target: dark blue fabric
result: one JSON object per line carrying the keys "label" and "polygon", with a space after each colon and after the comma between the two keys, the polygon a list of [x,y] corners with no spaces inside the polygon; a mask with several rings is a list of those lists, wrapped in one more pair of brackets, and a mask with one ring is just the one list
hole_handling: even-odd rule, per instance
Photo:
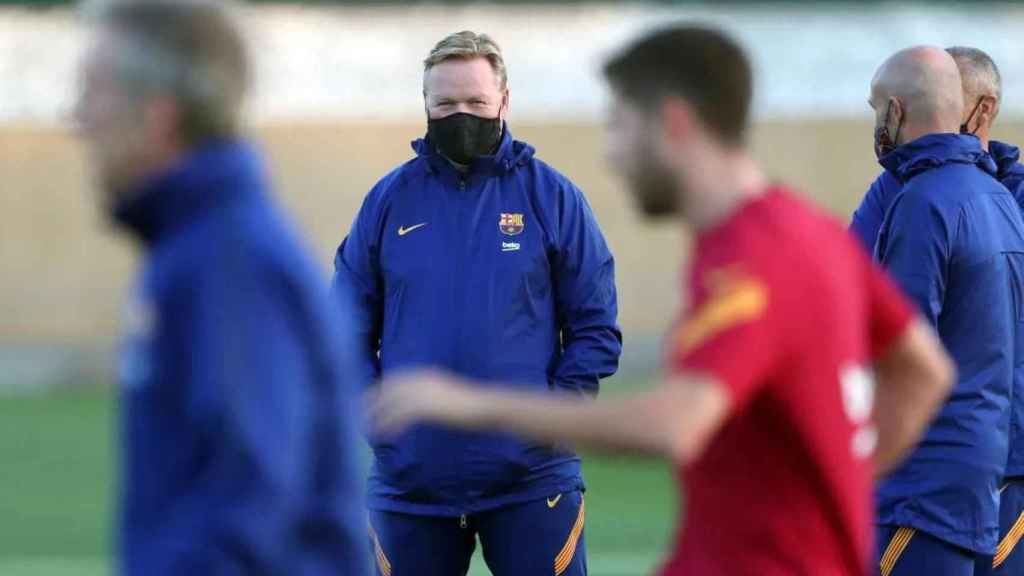
{"label": "dark blue fabric", "polygon": [[[335,285],[356,294],[362,337],[372,352],[365,360],[378,375],[420,366],[436,366],[484,381],[497,381],[528,390],[570,394],[597,394],[599,380],[616,372],[621,346],[612,256],[583,194],[569,180],[533,156],[533,147],[513,139],[507,128],[496,154],[476,159],[465,174],[457,170],[424,139],[412,143],[418,156],[389,173],[370,191],[335,259]],[[393,439],[371,439],[376,457],[369,488],[371,508],[439,516],[456,516],[582,488],[579,459],[569,452],[503,435],[458,432],[443,427],[420,425]],[[522,216],[522,226],[498,227],[503,213]]]}
{"label": "dark blue fabric", "polygon": [[975,137],[946,134],[928,135],[900,147],[882,158],[882,164],[904,184],[884,218],[876,246],[876,256],[935,328],[958,367],[958,380],[950,397],[911,456],[878,486],[878,523],[888,525],[911,526],[953,544],[980,553],[993,554],[998,536],[998,486],[1007,464],[1011,388],[1015,371],[1024,361],[1024,338],[1021,321],[1024,298],[1024,226],[1019,207],[1005,188],[995,180],[996,166]]}
{"label": "dark blue fabric", "polygon": [[[853,215],[850,226],[851,231],[858,237],[869,251],[873,251],[885,215],[896,196],[902,188],[902,183],[887,169],[879,175]],[[1013,195],[1018,205],[1024,210],[1024,165],[1019,162],[1020,153],[1017,147],[996,141],[989,141],[989,154],[996,163],[996,177]],[[1018,399],[1012,403],[1010,451],[1006,474],[1012,476],[1024,475],[1024,366],[1019,366],[1015,371],[1014,398]]]}
{"label": "dark blue fabric", "polygon": [[[583,505],[583,494],[578,491],[499,508],[461,518],[424,516],[382,511],[371,511],[371,545],[375,552],[379,549],[376,576],[385,576],[385,566],[391,576],[459,576],[466,575],[478,537],[489,572],[494,576],[516,576],[554,573],[555,561],[569,542]],[[563,568],[562,576],[586,576],[587,570],[584,529],[575,544],[571,559]]]}
{"label": "dark blue fabric", "polygon": [[896,177],[889,171],[883,171],[872,184],[857,209],[853,213],[850,224],[850,231],[858,238],[869,253],[873,253],[879,232],[886,213],[896,195],[901,190],[902,185]]}
{"label": "dark blue fabric", "polygon": [[361,386],[348,319],[328,295],[320,273],[266,194],[265,180],[257,155],[242,143],[222,142],[196,150],[175,167],[146,183],[117,208],[116,219],[140,237],[147,248],[146,263],[126,313],[121,372],[122,389],[121,572],[128,575],[233,574],[362,574],[368,566],[361,498],[356,394]]}
{"label": "dark blue fabric", "polygon": [[[903,551],[898,557],[888,576],[979,576],[976,566],[991,565],[991,555],[979,555],[969,550],[948,544],[923,532],[918,531],[910,539]],[[898,527],[892,526],[878,526],[876,533],[878,548],[876,568],[880,568],[880,562]],[[880,570],[875,572],[876,576],[881,574]]]}
{"label": "dark blue fabric", "polygon": [[[893,200],[902,187],[902,183],[888,170],[883,170],[872,184],[851,217],[850,230],[857,236],[868,251],[873,253],[879,230],[886,213]],[[1020,155],[1018,147],[992,140],[989,144],[989,154],[997,164],[996,177],[1014,196],[1018,204],[1024,209],[1024,165],[1019,162]]]}
{"label": "dark blue fabric", "polygon": [[1014,537],[1007,538],[1013,528],[1024,515],[1024,478],[1017,477],[1008,479],[1000,494],[1000,538],[1010,544],[1009,553],[1002,560],[999,566],[993,568],[991,572],[994,576],[1017,576],[1024,575],[1024,543],[1019,541],[1019,534],[1014,545]]}

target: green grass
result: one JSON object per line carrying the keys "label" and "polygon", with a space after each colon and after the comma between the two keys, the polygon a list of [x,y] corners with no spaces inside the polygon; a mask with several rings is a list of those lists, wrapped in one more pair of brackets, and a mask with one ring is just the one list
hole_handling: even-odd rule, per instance
{"label": "green grass", "polygon": [[[116,493],[114,466],[116,417],[114,396],[109,389],[94,388],[40,395],[0,397],[0,574],[7,576],[98,576],[110,573],[112,501]],[[639,574],[648,572],[663,551],[675,513],[675,495],[666,465],[641,459],[588,456],[584,458],[588,487],[586,537],[592,576]],[[473,575],[488,574],[479,557],[474,562]]]}

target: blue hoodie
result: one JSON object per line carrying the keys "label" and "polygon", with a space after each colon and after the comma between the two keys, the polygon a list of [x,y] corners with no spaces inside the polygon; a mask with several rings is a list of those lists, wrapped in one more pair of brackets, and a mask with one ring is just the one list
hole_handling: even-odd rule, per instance
{"label": "blue hoodie", "polygon": [[[614,261],[583,194],[571,182],[535,157],[533,147],[513,139],[507,127],[495,155],[477,158],[464,174],[452,166],[426,139],[413,142],[417,156],[388,174],[370,191],[335,259],[335,284],[356,295],[364,340],[373,352],[365,358],[377,375],[415,367],[438,366],[478,380],[503,382],[524,389],[570,394],[597,394],[600,379],[615,373],[621,349],[614,278]],[[500,434],[469,433],[423,424],[392,440],[370,439],[376,456],[369,487],[369,506],[381,510],[435,516],[458,516],[583,488],[578,458],[570,452]]]}
{"label": "blue hoodie", "polygon": [[[881,173],[871,187],[853,216],[850,229],[869,250],[873,251],[882,222],[889,207],[902,188],[902,183],[887,169]],[[1006,472],[1006,477],[1024,477],[1024,365],[1015,368],[1011,421],[1009,457]],[[1018,205],[1024,210],[1024,165],[1019,162],[1019,148],[997,141],[990,141],[988,153],[996,163],[996,178],[1013,194]]]}
{"label": "blue hoodie", "polygon": [[995,179],[996,165],[975,137],[934,133],[905,144],[881,159],[882,165],[902,183],[902,190],[895,196],[880,229],[876,246],[876,256],[934,327],[958,367],[958,380],[950,397],[911,456],[878,486],[878,523],[913,527],[954,545],[985,554],[993,554],[999,531],[998,488],[1007,464],[1010,402],[1014,371],[1024,359],[1024,223],[1014,197]]}
{"label": "blue hoodie", "polygon": [[122,462],[119,572],[127,575],[234,574],[366,574],[368,565],[354,396],[360,386],[346,319],[329,296],[318,271],[268,197],[259,158],[244,145],[224,142],[201,147],[168,171],[152,178],[117,207],[115,218],[138,236],[146,249],[146,262],[126,314],[121,367],[122,399]]}
{"label": "blue hoodie", "polygon": [[[861,241],[869,252],[873,252],[880,227],[887,211],[893,199],[903,186],[900,182],[890,171],[885,170],[874,181],[851,218],[850,229]],[[1018,148],[992,139],[989,143],[989,154],[995,162],[997,168],[996,177],[1014,196],[1019,206],[1024,210],[1024,165],[1019,162],[1020,153]]]}

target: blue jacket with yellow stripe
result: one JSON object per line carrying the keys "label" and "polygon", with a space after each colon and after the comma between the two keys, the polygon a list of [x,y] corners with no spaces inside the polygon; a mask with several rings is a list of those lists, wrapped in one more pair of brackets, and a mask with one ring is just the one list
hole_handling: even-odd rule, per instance
{"label": "blue jacket with yellow stripe", "polygon": [[[534,148],[513,138],[507,128],[495,155],[478,158],[462,172],[441,156],[426,138],[412,143],[417,156],[385,176],[368,194],[349,234],[337,251],[335,285],[356,295],[367,359],[376,375],[422,366],[440,367],[479,380],[500,382],[524,389],[572,394],[597,393],[599,380],[616,372],[622,337],[616,323],[617,308],[613,258],[582,192],[567,179],[534,156]],[[376,509],[424,515],[457,516],[583,488],[579,459],[569,451],[500,434],[470,433],[421,424],[393,439],[370,438],[376,456],[369,483],[369,505]]]}
{"label": "blue jacket with yellow stripe", "polygon": [[938,333],[958,367],[958,380],[951,395],[912,454],[878,486],[878,522],[883,525],[912,527],[957,546],[985,554],[993,554],[999,530],[998,487],[1011,460],[1008,438],[1011,434],[1010,401],[1024,371],[1024,221],[1014,197],[996,179],[997,163],[983,151],[977,137],[934,133],[905,144],[881,158],[881,163],[902,185],[884,216],[875,246],[875,254]]}

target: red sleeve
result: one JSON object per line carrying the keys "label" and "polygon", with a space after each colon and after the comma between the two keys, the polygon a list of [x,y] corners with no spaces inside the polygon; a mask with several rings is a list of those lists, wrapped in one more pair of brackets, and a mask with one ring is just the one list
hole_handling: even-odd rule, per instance
{"label": "red sleeve", "polygon": [[784,339],[779,320],[778,303],[766,278],[734,265],[697,274],[694,279],[693,304],[684,315],[670,344],[671,365],[677,370],[701,373],[716,379],[727,389],[735,406],[742,406],[769,380],[768,376],[784,353]]}
{"label": "red sleeve", "polygon": [[874,359],[886,352],[909,327],[915,316],[915,309],[888,275],[874,263],[866,259],[866,286],[867,290],[870,338],[870,357]]}

